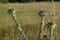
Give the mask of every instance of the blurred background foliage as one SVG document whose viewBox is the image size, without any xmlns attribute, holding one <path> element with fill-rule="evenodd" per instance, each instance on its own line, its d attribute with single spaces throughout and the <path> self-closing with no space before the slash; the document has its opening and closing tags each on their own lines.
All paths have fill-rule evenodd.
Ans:
<svg viewBox="0 0 60 40">
<path fill-rule="evenodd" d="M 13 3 L 17 2 L 21 3 L 22 1 L 22 3 L 31 2 L 35 2 L 46 1 L 53 1 L 51 0 L 0 0 L 0 4 L 1 2 L 6 3 L 8 2 Z M 53 0 L 56 1 L 60 1 L 60 0 Z"/>
</svg>

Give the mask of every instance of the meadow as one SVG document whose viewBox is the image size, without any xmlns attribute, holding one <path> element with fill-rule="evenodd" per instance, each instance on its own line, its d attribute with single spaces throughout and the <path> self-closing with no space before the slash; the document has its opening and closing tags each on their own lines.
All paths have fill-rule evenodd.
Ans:
<svg viewBox="0 0 60 40">
<path fill-rule="evenodd" d="M 19 32 L 16 28 L 16 26 L 10 15 L 9 15 L 7 11 L 9 8 L 10 7 L 14 8 L 16 11 L 17 20 L 19 21 L 23 29 L 29 40 L 37 40 L 39 28 L 40 26 L 40 16 L 38 14 L 41 9 L 42 8 L 46 10 L 48 14 L 45 19 L 45 23 L 48 23 L 51 19 L 51 14 L 50 14 L 52 11 L 52 3 L 50 2 L 35 2 L 31 3 L 7 3 L 3 4 L 5 3 L 0 3 L 0 40 L 22 40 L 22 39 Z M 60 2 L 54 2 L 55 4 L 55 12 L 56 14 L 54 18 L 54 23 L 56 23 L 57 27 L 56 25 L 56 29 L 57 31 L 56 30 L 57 34 L 57 40 L 60 40 L 60 26 L 59 28 L 60 24 Z"/>
</svg>

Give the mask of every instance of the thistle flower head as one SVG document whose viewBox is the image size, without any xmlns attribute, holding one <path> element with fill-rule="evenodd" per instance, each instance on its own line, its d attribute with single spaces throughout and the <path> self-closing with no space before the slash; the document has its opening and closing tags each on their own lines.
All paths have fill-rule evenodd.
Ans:
<svg viewBox="0 0 60 40">
<path fill-rule="evenodd" d="M 14 14 L 15 12 L 16 11 L 12 8 L 9 8 L 8 11 L 9 14 Z"/>
<path fill-rule="evenodd" d="M 46 16 L 47 14 L 48 13 L 44 10 L 41 10 L 39 13 L 40 16 L 43 17 L 41 16 Z"/>
</svg>

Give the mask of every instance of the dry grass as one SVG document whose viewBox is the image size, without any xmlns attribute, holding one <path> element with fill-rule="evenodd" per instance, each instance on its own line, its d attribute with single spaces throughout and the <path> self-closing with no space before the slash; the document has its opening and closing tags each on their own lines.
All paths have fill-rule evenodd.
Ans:
<svg viewBox="0 0 60 40">
<path fill-rule="evenodd" d="M 4 4 L 0 4 L 0 40 L 21 40 L 21 37 L 19 31 L 14 27 L 16 27 L 15 24 L 11 18 L 11 17 L 7 12 L 8 8 L 11 7 L 15 9 L 16 9 L 16 13 L 18 21 L 21 23 L 22 27 L 24 30 L 29 40 L 37 40 L 38 33 L 40 24 L 40 18 L 38 14 L 38 13 L 41 9 L 41 8 L 45 9 L 48 13 L 49 16 L 50 12 L 51 14 L 52 8 L 51 2 L 38 2 L 40 3 L 36 2 L 38 3 L 10 3 Z M 55 21 L 57 25 L 57 31 L 58 35 L 56 36 L 58 36 L 58 40 L 60 40 L 60 26 L 59 28 L 60 24 L 59 21 L 60 23 L 60 2 L 55 2 L 56 6 L 55 10 L 56 14 L 55 19 L 57 16 L 57 20 L 55 20 Z M 46 16 L 46 22 L 47 24 L 48 20 L 50 20 L 52 19 L 48 16 Z"/>
</svg>

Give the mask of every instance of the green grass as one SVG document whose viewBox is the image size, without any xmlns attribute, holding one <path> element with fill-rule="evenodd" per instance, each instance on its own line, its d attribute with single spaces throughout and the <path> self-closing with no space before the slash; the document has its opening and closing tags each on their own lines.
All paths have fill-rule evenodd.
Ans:
<svg viewBox="0 0 60 40">
<path fill-rule="evenodd" d="M 38 14 L 42 7 L 44 9 L 48 12 L 48 14 L 45 19 L 46 19 L 45 23 L 49 22 L 47 21 L 52 19 L 50 18 L 51 14 L 49 17 L 49 15 L 52 11 L 52 6 L 51 2 L 38 2 L 36 3 L 10 3 L 4 4 L 0 3 L 0 40 L 22 40 L 22 39 L 18 30 L 15 28 L 16 26 L 11 17 L 7 12 L 8 8 L 11 7 L 15 9 L 16 11 L 17 18 L 19 22 L 20 22 L 22 27 L 24 30 L 24 31 L 26 34 L 29 40 L 37 40 L 38 34 L 40 23 L 40 18 Z M 58 40 L 60 39 L 60 26 L 59 28 L 60 24 L 59 21 L 60 23 L 60 2 L 55 2 L 56 5 L 55 10 L 56 14 L 54 23 L 55 22 L 57 24 L 56 28 L 57 26 L 57 30 L 58 36 L 57 34 L 58 38 L 57 36 Z M 57 16 L 57 20 L 56 18 Z"/>
</svg>

